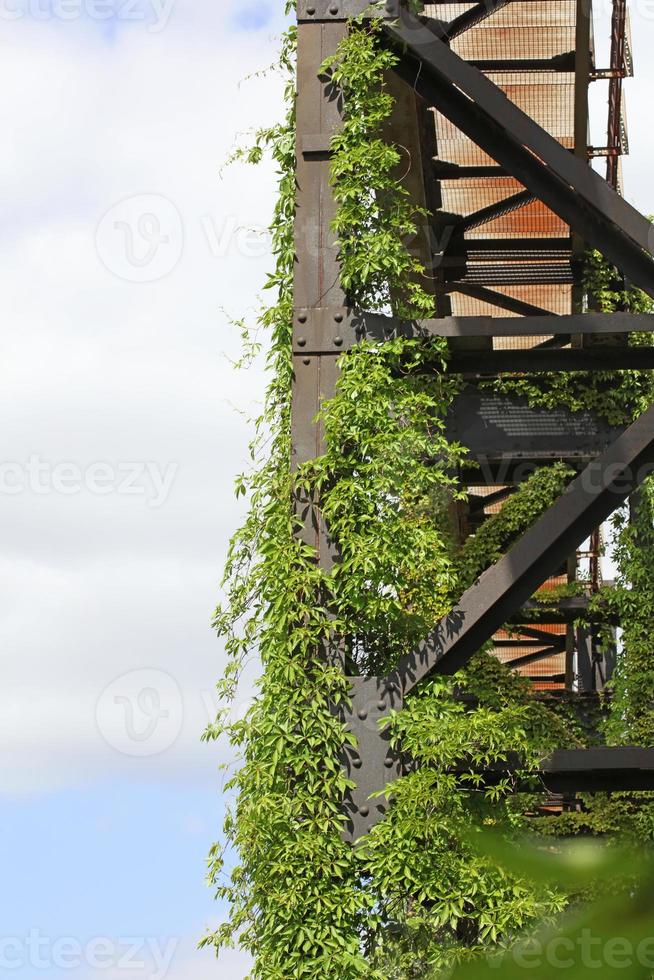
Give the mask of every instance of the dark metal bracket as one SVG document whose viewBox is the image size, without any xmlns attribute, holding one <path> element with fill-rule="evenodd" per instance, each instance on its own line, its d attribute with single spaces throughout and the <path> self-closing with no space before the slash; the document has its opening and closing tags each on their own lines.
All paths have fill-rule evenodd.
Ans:
<svg viewBox="0 0 654 980">
<path fill-rule="evenodd" d="M 391 747 L 389 730 L 382 730 L 381 723 L 393 711 L 399 711 L 403 706 L 403 697 L 399 686 L 385 678 L 371 677 L 355 677 L 349 679 L 351 684 L 351 708 L 344 713 L 348 729 L 357 739 L 357 747 L 346 747 L 343 761 L 345 770 L 356 786 L 348 793 L 344 806 L 347 819 L 345 834 L 350 841 L 357 840 L 382 819 L 389 806 L 386 796 L 371 798 L 377 792 L 404 774 L 402 758 Z"/>
<path fill-rule="evenodd" d="M 346 21 L 352 18 L 363 16 L 393 20 L 399 17 L 403 8 L 401 0 L 298 0 L 297 7 L 297 17 L 298 23 L 329 23 Z"/>
</svg>

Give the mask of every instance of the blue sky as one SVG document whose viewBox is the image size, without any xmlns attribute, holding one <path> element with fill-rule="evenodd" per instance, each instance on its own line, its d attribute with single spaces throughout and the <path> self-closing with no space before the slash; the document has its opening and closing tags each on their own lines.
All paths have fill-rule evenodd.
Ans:
<svg viewBox="0 0 654 980">
<path fill-rule="evenodd" d="M 0 859 L 5 884 L 0 901 L 0 970 L 20 980 L 47 976 L 92 980 L 243 980 L 247 960 L 231 952 L 219 964 L 195 943 L 222 915 L 204 884 L 204 858 L 223 821 L 218 764 L 229 757 L 225 745 L 201 745 L 199 736 L 213 712 L 212 686 L 223 664 L 222 649 L 208 627 L 228 538 L 241 513 L 232 496 L 232 479 L 245 463 L 248 428 L 244 415 L 256 408 L 263 389 L 260 371 L 236 377 L 230 361 L 239 350 L 228 316 L 252 308 L 270 261 L 260 230 L 270 214 L 275 183 L 270 168 L 219 172 L 237 134 L 276 118 L 281 88 L 274 78 L 240 81 L 272 61 L 283 3 L 176 0 L 0 0 L 0 127 L 4 136 L 0 168 L 1 351 L 0 558 Z M 629 84 L 633 160 L 625 165 L 628 197 L 644 211 L 654 212 L 651 172 L 654 132 L 648 121 L 654 70 L 649 54 L 654 28 L 646 11 L 634 12 L 637 81 Z"/>
</svg>

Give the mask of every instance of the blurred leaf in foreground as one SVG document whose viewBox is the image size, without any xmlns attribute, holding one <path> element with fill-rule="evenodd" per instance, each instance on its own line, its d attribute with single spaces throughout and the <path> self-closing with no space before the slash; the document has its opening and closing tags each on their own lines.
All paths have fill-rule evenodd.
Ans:
<svg viewBox="0 0 654 980">
<path fill-rule="evenodd" d="M 538 980 L 551 980 L 560 973 L 575 980 L 620 976 L 625 980 L 649 980 L 654 974 L 654 859 L 650 853 L 629 851 L 588 841 L 553 845 L 551 840 L 517 846 L 494 835 L 482 833 L 471 842 L 476 850 L 510 872 L 537 884 L 558 884 L 579 892 L 592 888 L 599 897 L 572 910 L 556 923 L 544 925 L 539 931 L 484 959 L 470 960 L 455 970 L 452 980 L 484 980 L 501 976 L 503 980 L 524 980 L 525 976 Z"/>
</svg>

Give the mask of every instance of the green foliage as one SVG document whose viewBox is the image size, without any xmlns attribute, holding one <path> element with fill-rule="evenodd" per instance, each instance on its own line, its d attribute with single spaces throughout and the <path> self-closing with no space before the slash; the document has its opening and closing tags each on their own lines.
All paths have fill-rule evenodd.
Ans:
<svg viewBox="0 0 654 980">
<path fill-rule="evenodd" d="M 227 701 L 236 697 L 239 675 L 248 658 L 258 655 L 264 667 L 256 700 L 244 720 L 233 722 L 225 712 L 207 732 L 207 739 L 227 735 L 240 756 L 240 764 L 228 787 L 237 797 L 224 829 L 230 852 L 216 846 L 211 854 L 210 879 L 230 910 L 229 920 L 203 942 L 218 949 L 237 941 L 255 957 L 252 980 L 373 977 L 363 953 L 362 933 L 375 929 L 374 894 L 363 886 L 360 860 L 341 839 L 340 804 L 347 786 L 339 761 L 346 735 L 334 709 L 346 693 L 342 672 L 326 665 L 322 652 L 336 634 L 347 638 L 351 657 L 364 664 L 389 662 L 447 607 L 452 565 L 443 514 L 453 496 L 460 495 L 451 474 L 464 450 L 445 443 L 442 417 L 457 387 L 452 379 L 430 385 L 410 371 L 413 363 L 442 356 L 444 345 L 389 344 L 344 358 L 337 396 L 323 411 L 328 453 L 295 476 L 295 487 L 322 494 L 323 509 L 343 558 L 330 576 L 316 566 L 313 551 L 299 542 L 291 510 L 290 429 L 294 184 L 294 92 L 288 83 L 289 112 L 284 125 L 259 132 L 244 158 L 255 164 L 268 149 L 279 167 L 280 191 L 272 228 L 276 267 L 267 284 L 276 297 L 259 322 L 270 333 L 268 362 L 271 379 L 263 415 L 256 423 L 251 472 L 239 480 L 237 492 L 247 494 L 251 505 L 245 523 L 232 541 L 225 574 L 226 604 L 216 615 L 216 626 L 225 643 L 230 665 L 218 690 Z M 392 289 L 400 291 L 406 267 L 401 264 L 386 274 Z M 283 63 L 290 66 L 294 34 L 287 35 Z M 233 854 L 238 865 L 225 875 Z M 370 242 L 377 232 L 369 225 Z"/>
<path fill-rule="evenodd" d="M 423 375 L 397 372 L 399 361 L 419 363 L 424 353 L 419 343 L 399 341 L 386 344 L 381 348 L 363 347 L 342 359 L 336 397 L 322 408 L 327 448 L 324 456 L 305 468 L 304 479 L 321 494 L 324 515 L 340 553 L 330 581 L 331 609 L 341 634 L 347 637 L 352 660 L 363 673 L 383 673 L 451 607 L 451 596 L 456 580 L 449 512 L 453 500 L 463 496 L 453 475 L 465 451 L 444 438 L 444 415 L 457 386 L 445 376 L 428 379 Z"/>
<path fill-rule="evenodd" d="M 226 734 L 240 754 L 240 767 L 227 787 L 238 797 L 225 823 L 226 845 L 237 855 L 237 866 L 226 876 L 226 862 L 232 855 L 217 844 L 211 852 L 209 875 L 218 896 L 230 905 L 230 919 L 202 943 L 220 949 L 237 941 L 255 957 L 252 980 L 323 977 L 333 970 L 345 980 L 369 975 L 359 949 L 358 934 L 362 914 L 370 908 L 361 892 L 351 852 L 340 838 L 339 805 L 347 785 L 337 760 L 344 742 L 343 727 L 332 709 L 345 695 L 343 675 L 326 665 L 318 654 L 331 629 L 320 601 L 322 583 L 311 551 L 297 539 L 291 509 L 290 436 L 292 296 L 294 261 L 293 222 L 295 207 L 295 96 L 291 74 L 296 31 L 292 30 L 285 37 L 281 63 L 289 78 L 287 88 L 288 114 L 283 124 L 258 133 L 246 159 L 256 164 L 265 149 L 271 152 L 279 171 L 279 194 L 271 228 L 277 265 L 266 286 L 276 298 L 259 319 L 269 338 L 268 368 L 270 379 L 263 416 L 256 421 L 251 472 L 238 481 L 237 492 L 248 493 L 250 508 L 244 524 L 232 540 L 225 573 L 226 604 L 217 611 L 215 624 L 225 643 L 229 664 L 218 690 L 228 704 L 237 695 L 239 675 L 248 658 L 258 654 L 264 667 L 256 700 L 243 721 L 232 721 L 225 710 L 205 736 L 214 739 Z"/>
<path fill-rule="evenodd" d="M 617 794 L 580 794 L 581 807 L 565 812 L 555 818 L 549 817 L 536 817 L 531 820 L 533 828 L 544 836 L 560 838 L 593 837 L 619 840 L 623 845 L 641 846 L 654 841 L 654 805 L 651 794 L 644 793 Z"/>
<path fill-rule="evenodd" d="M 651 929 L 652 914 L 654 910 L 654 867 L 651 851 L 601 846 L 592 841 L 568 843 L 555 849 L 545 840 L 537 843 L 526 841 L 518 848 L 496 836 L 486 833 L 475 841 L 475 851 L 494 860 L 502 870 L 520 874 L 536 888 L 542 889 L 552 882 L 578 892 L 583 889 L 594 897 L 591 903 L 582 905 L 566 916 L 547 921 L 537 931 L 487 958 L 464 964 L 453 972 L 453 980 L 489 980 L 499 974 L 509 980 L 521 980 L 526 971 L 538 980 L 549 980 L 557 970 L 571 971 L 576 980 L 590 980 L 593 976 L 626 977 L 630 980 L 650 980 L 654 963 Z"/>
<path fill-rule="evenodd" d="M 362 346 L 342 357 L 336 396 L 322 407 L 326 453 L 292 475 L 290 434 L 295 190 L 294 31 L 285 36 L 279 65 L 286 76 L 287 115 L 282 124 L 261 130 L 236 158 L 256 165 L 269 152 L 278 166 L 279 194 L 271 227 L 276 266 L 266 285 L 273 298 L 256 325 L 265 335 L 270 379 L 264 410 L 255 424 L 250 470 L 237 483 L 237 495 L 246 494 L 250 508 L 230 547 L 224 578 L 225 601 L 214 622 L 227 650 L 228 667 L 218 689 L 226 706 L 205 738 L 227 737 L 240 759 L 227 787 L 234 800 L 225 824 L 225 843 L 211 850 L 209 879 L 229 910 L 227 921 L 203 941 L 219 950 L 238 942 L 255 957 L 251 980 L 402 980 L 443 977 L 453 964 L 510 942 L 521 930 L 564 909 L 568 895 L 549 883 L 536 885 L 477 851 L 470 841 L 478 827 L 492 824 L 512 840 L 526 823 L 510 778 L 488 789 L 480 785 L 478 769 L 518 756 L 526 780 L 540 757 L 557 746 L 582 744 L 585 736 L 570 719 L 537 701 L 530 686 L 482 650 L 461 676 L 425 683 L 390 722 L 392 739 L 415 758 L 422 768 L 393 785 L 391 814 L 354 852 L 341 838 L 340 804 L 348 786 L 339 762 L 347 736 L 336 710 L 347 696 L 345 677 L 323 655 L 328 646 L 344 649 L 350 672 L 383 673 L 453 606 L 460 593 L 509 547 L 561 490 L 572 474 L 560 464 L 539 472 L 461 549 L 453 524 L 454 505 L 466 495 L 454 476 L 467 451 L 446 439 L 444 421 L 459 381 L 442 371 L 420 374 L 421 365 L 446 365 L 447 351 L 444 341 L 396 341 Z M 345 125 L 333 142 L 333 179 L 337 208 L 335 223 L 346 290 L 358 306 L 414 317 L 434 315 L 424 270 L 403 244 L 422 216 L 397 181 L 400 151 L 383 140 L 383 127 L 393 107 L 383 80 L 395 57 L 377 44 L 378 23 L 355 23 L 333 58 L 323 66 L 344 101 Z M 318 496 L 340 559 L 330 572 L 317 566 L 313 550 L 301 542 L 290 501 L 298 491 Z M 263 665 L 255 700 L 243 720 L 229 716 L 243 668 L 254 657 Z M 451 771 L 462 758 L 468 763 L 465 773 Z"/>
<path fill-rule="evenodd" d="M 408 193 L 398 181 L 398 170 L 402 159 L 399 149 L 384 138 L 383 127 L 393 108 L 393 97 L 385 90 L 385 73 L 397 63 L 398 55 L 376 43 L 381 27 L 381 21 L 353 22 L 335 54 L 322 65 L 343 97 L 343 127 L 332 139 L 333 160 L 332 167 L 334 194 L 338 206 L 334 226 L 338 239 L 342 286 L 355 304 L 362 309 L 376 309 L 386 304 L 391 305 L 398 316 L 427 318 L 434 315 L 434 298 L 425 289 L 425 268 L 407 250 L 403 241 L 417 232 L 416 222 L 427 215 L 412 204 Z"/>
<path fill-rule="evenodd" d="M 464 543 L 457 561 L 463 589 L 471 586 L 485 569 L 500 559 L 519 534 L 536 521 L 561 493 L 574 475 L 572 468 L 561 462 L 552 466 L 539 469 L 527 480 L 516 494 L 504 504 L 500 512 L 489 519 Z"/>
<path fill-rule="evenodd" d="M 470 840 L 479 826 L 495 826 L 514 838 L 524 822 L 511 794 L 518 780 L 526 781 L 538 760 L 559 744 L 576 744 L 572 731 L 535 698 L 529 684 L 504 668 L 494 657 L 480 653 L 465 672 L 452 679 L 434 679 L 412 698 L 406 709 L 391 719 L 393 740 L 418 763 L 417 770 L 392 786 L 393 806 L 387 818 L 359 845 L 378 898 L 381 920 L 370 958 L 386 977 L 401 980 L 415 976 L 446 977 L 455 962 L 482 954 L 566 906 L 566 896 L 558 889 L 533 890 L 519 875 L 503 873 L 493 861 L 475 853 Z M 516 755 L 524 768 L 514 776 L 498 778 L 497 786 L 483 788 L 479 774 L 481 769 L 510 762 Z"/>
<path fill-rule="evenodd" d="M 629 744 L 650 747 L 654 744 L 654 661 L 652 655 L 652 637 L 654 633 L 654 478 L 649 476 L 636 496 L 630 514 L 625 509 L 614 516 L 614 529 L 616 537 L 615 558 L 618 574 L 614 589 L 606 590 L 605 600 L 608 606 L 619 618 L 622 625 L 622 650 L 613 684 L 613 705 L 607 735 L 612 744 Z"/>
<path fill-rule="evenodd" d="M 654 305 L 653 300 L 642 290 L 626 283 L 615 268 L 596 250 L 589 250 L 586 255 L 583 283 L 591 308 L 604 313 L 619 311 L 629 311 L 633 313 L 652 313 Z"/>
</svg>

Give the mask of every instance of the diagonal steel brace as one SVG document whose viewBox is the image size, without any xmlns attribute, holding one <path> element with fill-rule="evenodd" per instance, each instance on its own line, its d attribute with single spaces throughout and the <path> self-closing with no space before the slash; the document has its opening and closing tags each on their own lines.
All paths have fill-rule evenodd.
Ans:
<svg viewBox="0 0 654 980">
<path fill-rule="evenodd" d="M 582 160 L 577 158 L 518 107 L 478 69 L 464 61 L 432 30 L 428 21 L 404 13 L 396 24 L 384 24 L 384 31 L 390 44 L 403 54 L 395 70 L 430 105 L 436 108 L 576 231 L 588 243 L 599 250 L 641 288 L 654 298 L 654 261 L 650 253 L 654 248 L 654 230 L 650 222 L 622 198 Z"/>
<path fill-rule="evenodd" d="M 385 798 L 370 802 L 371 794 L 382 791 L 401 771 L 401 761 L 390 752 L 387 740 L 383 740 L 378 723 L 391 707 L 399 711 L 407 694 L 433 673 L 455 674 L 530 597 L 538 587 L 585 538 L 618 508 L 654 470 L 654 409 L 653 405 L 623 432 L 602 455 L 590 463 L 536 523 L 501 560 L 486 571 L 416 650 L 401 659 L 394 671 L 386 678 L 352 678 L 352 709 L 347 718 L 349 728 L 358 738 L 358 751 L 349 753 L 346 765 L 347 774 L 358 784 L 347 802 L 350 839 L 356 840 L 382 818 L 386 808 Z"/>
</svg>

